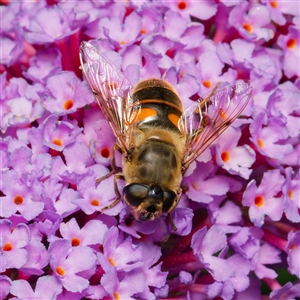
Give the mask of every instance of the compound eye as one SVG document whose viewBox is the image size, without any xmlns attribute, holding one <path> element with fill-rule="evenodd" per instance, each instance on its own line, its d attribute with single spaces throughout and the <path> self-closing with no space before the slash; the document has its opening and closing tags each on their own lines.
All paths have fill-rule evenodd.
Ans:
<svg viewBox="0 0 300 300">
<path fill-rule="evenodd" d="M 170 190 L 165 190 L 164 193 L 164 198 L 163 209 L 163 213 L 168 213 L 176 200 L 177 196 L 175 192 Z"/>
<path fill-rule="evenodd" d="M 144 185 L 133 183 L 124 187 L 123 193 L 126 200 L 129 203 L 133 206 L 138 206 L 146 197 L 148 193 L 149 187 L 146 185 Z"/>
</svg>

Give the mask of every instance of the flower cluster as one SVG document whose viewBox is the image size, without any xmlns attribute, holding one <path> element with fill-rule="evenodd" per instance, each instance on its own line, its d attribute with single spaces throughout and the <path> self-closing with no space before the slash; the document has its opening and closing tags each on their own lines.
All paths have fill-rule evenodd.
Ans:
<svg viewBox="0 0 300 300">
<path fill-rule="evenodd" d="M 177 0 L 169 1 L 75 1 L 43 0 L 38 2 L 18 1 L 1 1 L 0 114 L 1 119 L 0 238 L 0 298 L 29 299 L 173 299 L 260 299 L 263 294 L 273 299 L 292 299 L 299 296 L 300 284 L 300 220 L 299 125 L 300 121 L 299 2 L 274 0 L 244 1 Z M 182 182 L 183 192 L 180 203 L 171 215 L 178 230 L 174 233 L 167 219 L 140 223 L 130 218 L 130 209 L 121 201 L 110 209 L 101 210 L 115 200 L 114 177 L 109 175 L 115 138 L 82 75 L 79 59 L 79 42 L 90 40 L 108 56 L 133 85 L 149 77 L 164 78 L 174 86 L 186 107 L 211 91 L 219 81 L 233 83 L 239 79 L 250 79 L 253 89 L 251 101 L 239 119 L 191 165 Z M 116 165 L 121 167 L 121 156 L 116 152 Z M 121 181 L 117 183 L 121 191 L 125 183 Z"/>
</svg>

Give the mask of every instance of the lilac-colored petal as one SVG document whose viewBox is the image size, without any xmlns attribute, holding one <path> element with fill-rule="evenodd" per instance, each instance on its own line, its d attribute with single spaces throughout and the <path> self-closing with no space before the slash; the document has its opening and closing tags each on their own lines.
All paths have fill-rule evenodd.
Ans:
<svg viewBox="0 0 300 300">
<path fill-rule="evenodd" d="M 107 292 L 112 296 L 119 286 L 119 282 L 118 280 L 116 268 L 112 267 L 111 268 L 106 270 L 105 274 L 102 276 L 101 280 L 101 284 Z"/>
<path fill-rule="evenodd" d="M 298 283 L 294 284 L 294 285 L 290 282 L 289 282 L 280 288 L 273 290 L 270 294 L 270 298 L 275 300 L 279 300 L 283 298 L 283 297 L 287 299 L 294 299 L 298 297 L 299 296 L 300 284 Z"/>
<path fill-rule="evenodd" d="M 49 249 L 50 259 L 50 263 L 52 262 L 56 264 L 59 264 L 64 261 L 64 260 L 68 254 L 71 248 L 71 244 L 70 241 L 66 240 L 59 240 L 50 244 Z"/>
<path fill-rule="evenodd" d="M 71 34 L 70 26 L 69 22 L 76 16 L 72 13 L 67 17 L 58 5 L 52 7 L 46 7 L 41 9 L 35 16 L 31 21 L 30 26 L 30 32 L 27 33 L 26 37 L 29 42 L 35 44 L 44 44 L 55 41 L 56 39 L 60 39 L 67 35 Z M 47 22 L 48 18 L 52 20 L 51 25 Z"/>
<path fill-rule="evenodd" d="M 232 271 L 230 270 L 229 265 L 227 261 L 221 258 L 213 256 L 212 255 L 227 246 L 226 236 L 222 230 L 217 226 L 212 226 L 207 232 L 203 239 L 203 236 L 206 230 L 200 230 L 193 236 L 192 243 L 192 247 L 196 256 L 198 257 L 200 261 L 212 275 L 217 281 L 224 281 L 228 279 L 231 275 Z"/>
<path fill-rule="evenodd" d="M 89 281 L 86 279 L 82 277 L 72 274 L 69 275 L 61 279 L 61 282 L 64 287 L 67 290 L 71 292 L 81 292 L 89 286 Z"/>
<path fill-rule="evenodd" d="M 84 227 L 81 229 L 81 233 L 85 236 L 83 241 L 85 245 L 101 244 L 103 243 L 104 235 L 108 229 L 108 228 L 104 223 L 99 220 L 90 220 L 90 221 L 86 223 Z"/>
<path fill-rule="evenodd" d="M 34 299 L 35 297 L 34 293 L 28 281 L 24 280 L 20 279 L 22 280 L 14 280 L 12 283 L 10 290 L 11 293 L 16 296 L 20 299 Z"/>
<path fill-rule="evenodd" d="M 257 190 L 257 193 L 262 194 L 262 193 L 267 197 L 273 196 L 277 194 L 281 189 L 281 187 L 284 181 L 284 179 L 279 170 L 271 170 L 273 171 L 265 172 L 262 180 Z"/>
<path fill-rule="evenodd" d="M 300 262 L 299 258 L 300 240 L 300 231 L 294 232 L 291 231 L 288 235 L 288 244 L 287 248 L 288 252 L 288 259 L 287 257 L 288 265 L 288 269 L 291 274 L 295 274 L 299 279 L 300 275 Z"/>
<path fill-rule="evenodd" d="M 172 214 L 173 221 L 177 229 L 176 234 L 185 236 L 186 235 L 190 233 L 192 228 L 192 220 L 194 215 L 191 209 L 178 207 Z"/>
<path fill-rule="evenodd" d="M 232 202 L 231 201 L 227 201 L 222 207 L 217 210 L 214 217 L 215 219 L 216 224 L 220 224 L 218 225 L 225 224 L 240 223 L 242 219 L 242 214 L 241 209 Z"/>
<path fill-rule="evenodd" d="M 104 249 L 104 253 L 111 265 L 116 267 L 118 271 L 119 270 L 124 270 L 129 271 L 141 266 L 143 263 L 141 262 L 142 254 L 142 248 L 132 245 L 131 238 L 129 237 L 124 241 L 120 245 L 115 238 L 118 232 L 117 228 L 113 227 L 107 231 L 107 233 L 104 237 L 104 241 L 103 245 Z"/>
<path fill-rule="evenodd" d="M 214 16 L 217 10 L 217 4 L 208 0 L 197 2 L 188 0 L 184 1 L 180 1 L 176 0 L 178 1 L 162 1 L 163 4 L 170 7 L 172 10 L 177 11 L 184 17 L 189 19 L 189 15 L 193 16 L 202 20 L 206 20 Z"/>
<path fill-rule="evenodd" d="M 215 253 L 227 246 L 227 241 L 226 236 L 222 230 L 221 227 L 217 226 L 212 226 L 207 232 L 203 240 L 202 249 L 202 253 L 209 254 L 213 255 Z"/>
<path fill-rule="evenodd" d="M 1 275 L 0 278 L 0 297 L 1 299 L 5 299 L 8 294 L 10 293 L 11 283 L 12 285 L 12 280 L 8 277 L 4 275 Z"/>
<path fill-rule="evenodd" d="M 49 260 L 49 256 L 47 251 L 44 245 L 39 241 L 35 240 L 31 240 L 30 242 L 25 248 L 28 252 L 28 259 L 25 265 L 22 266 L 22 268 L 26 273 L 26 269 L 30 270 L 33 274 L 40 275 L 44 274 L 43 273 L 42 269 L 48 264 Z"/>
<path fill-rule="evenodd" d="M 20 268 L 25 264 L 27 263 L 28 259 L 28 251 L 24 249 L 14 249 L 6 253 L 2 256 L 3 261 L 2 259 L 3 266 L 2 267 L 2 273 L 5 269 L 16 268 Z M 4 270 L 3 268 L 4 266 Z"/>
<path fill-rule="evenodd" d="M 264 264 L 272 264 L 280 262 L 281 260 L 279 256 L 280 252 L 275 248 L 271 246 L 268 244 L 263 244 L 260 248 L 258 252 L 254 257 L 251 262 L 255 265 L 254 270 L 254 271 L 258 278 L 260 278 L 260 279 L 265 277 L 270 278 L 275 278 L 277 277 L 277 273 L 272 269 L 271 268 L 267 268 Z"/>
<path fill-rule="evenodd" d="M 40 298 L 47 297 L 47 299 L 55 299 L 58 294 L 62 291 L 62 286 L 54 276 L 43 276 L 38 279 L 37 282 L 35 289 L 35 294 L 36 298 Z"/>
<path fill-rule="evenodd" d="M 188 20 L 183 18 L 181 18 L 180 14 L 170 10 L 168 10 L 165 15 L 164 20 L 164 31 L 167 37 L 173 40 L 178 40 L 182 36 L 186 29 L 188 25 Z"/>
<path fill-rule="evenodd" d="M 65 217 L 73 213 L 78 210 L 78 208 L 72 201 L 79 198 L 79 196 L 78 192 L 77 192 L 72 189 L 64 189 L 60 195 L 59 199 L 54 203 L 57 213 L 63 217 Z"/>
<path fill-rule="evenodd" d="M 87 290 L 87 297 L 91 299 L 102 299 L 106 296 L 108 295 L 106 291 L 103 286 L 103 285 L 98 284 L 100 285 L 90 285 Z"/>
<path fill-rule="evenodd" d="M 263 235 L 263 234 L 262 230 L 256 227 L 251 227 L 253 228 L 241 228 L 239 232 L 233 234 L 229 241 L 230 245 L 234 248 L 235 251 L 248 259 L 252 258 L 255 253 L 259 250 L 260 245 L 260 241 Z"/>
<path fill-rule="evenodd" d="M 137 293 L 142 292 L 145 288 L 145 279 L 143 275 L 138 271 L 140 270 L 134 270 L 132 271 L 127 273 L 123 280 L 120 283 L 120 285 L 118 289 L 115 293 L 122 299 L 134 299 L 133 297 L 129 297 Z"/>
<path fill-rule="evenodd" d="M 67 259 L 64 264 L 67 270 L 68 269 L 72 270 L 72 272 L 76 273 L 89 269 L 94 266 L 94 265 L 96 258 L 91 248 L 86 246 L 79 246 L 77 247 L 73 247 L 72 251 L 68 255 Z"/>
</svg>

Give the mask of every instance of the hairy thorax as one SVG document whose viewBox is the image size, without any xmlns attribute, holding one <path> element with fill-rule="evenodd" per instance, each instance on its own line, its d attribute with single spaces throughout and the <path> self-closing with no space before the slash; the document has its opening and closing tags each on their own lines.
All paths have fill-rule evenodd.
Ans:
<svg viewBox="0 0 300 300">
<path fill-rule="evenodd" d="M 123 160 L 123 172 L 127 182 L 135 182 L 149 184 L 157 183 L 164 187 L 176 190 L 179 186 L 182 178 L 181 171 L 181 166 L 182 164 L 181 159 L 183 144 L 183 142 L 178 133 L 163 129 L 150 128 L 137 129 L 136 135 L 136 146 L 131 161 Z"/>
</svg>

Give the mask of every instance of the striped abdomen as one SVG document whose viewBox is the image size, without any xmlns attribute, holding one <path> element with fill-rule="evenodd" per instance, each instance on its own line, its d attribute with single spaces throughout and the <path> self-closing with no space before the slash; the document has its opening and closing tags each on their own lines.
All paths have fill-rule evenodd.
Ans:
<svg viewBox="0 0 300 300">
<path fill-rule="evenodd" d="M 178 126 L 178 122 L 183 112 L 182 103 L 178 95 L 171 85 L 170 85 L 164 81 L 157 79 L 151 79 L 139 83 L 135 88 L 133 92 L 133 98 L 136 104 L 141 108 L 136 121 L 139 128 L 150 126 L 175 131 L 179 133 Z"/>
</svg>

